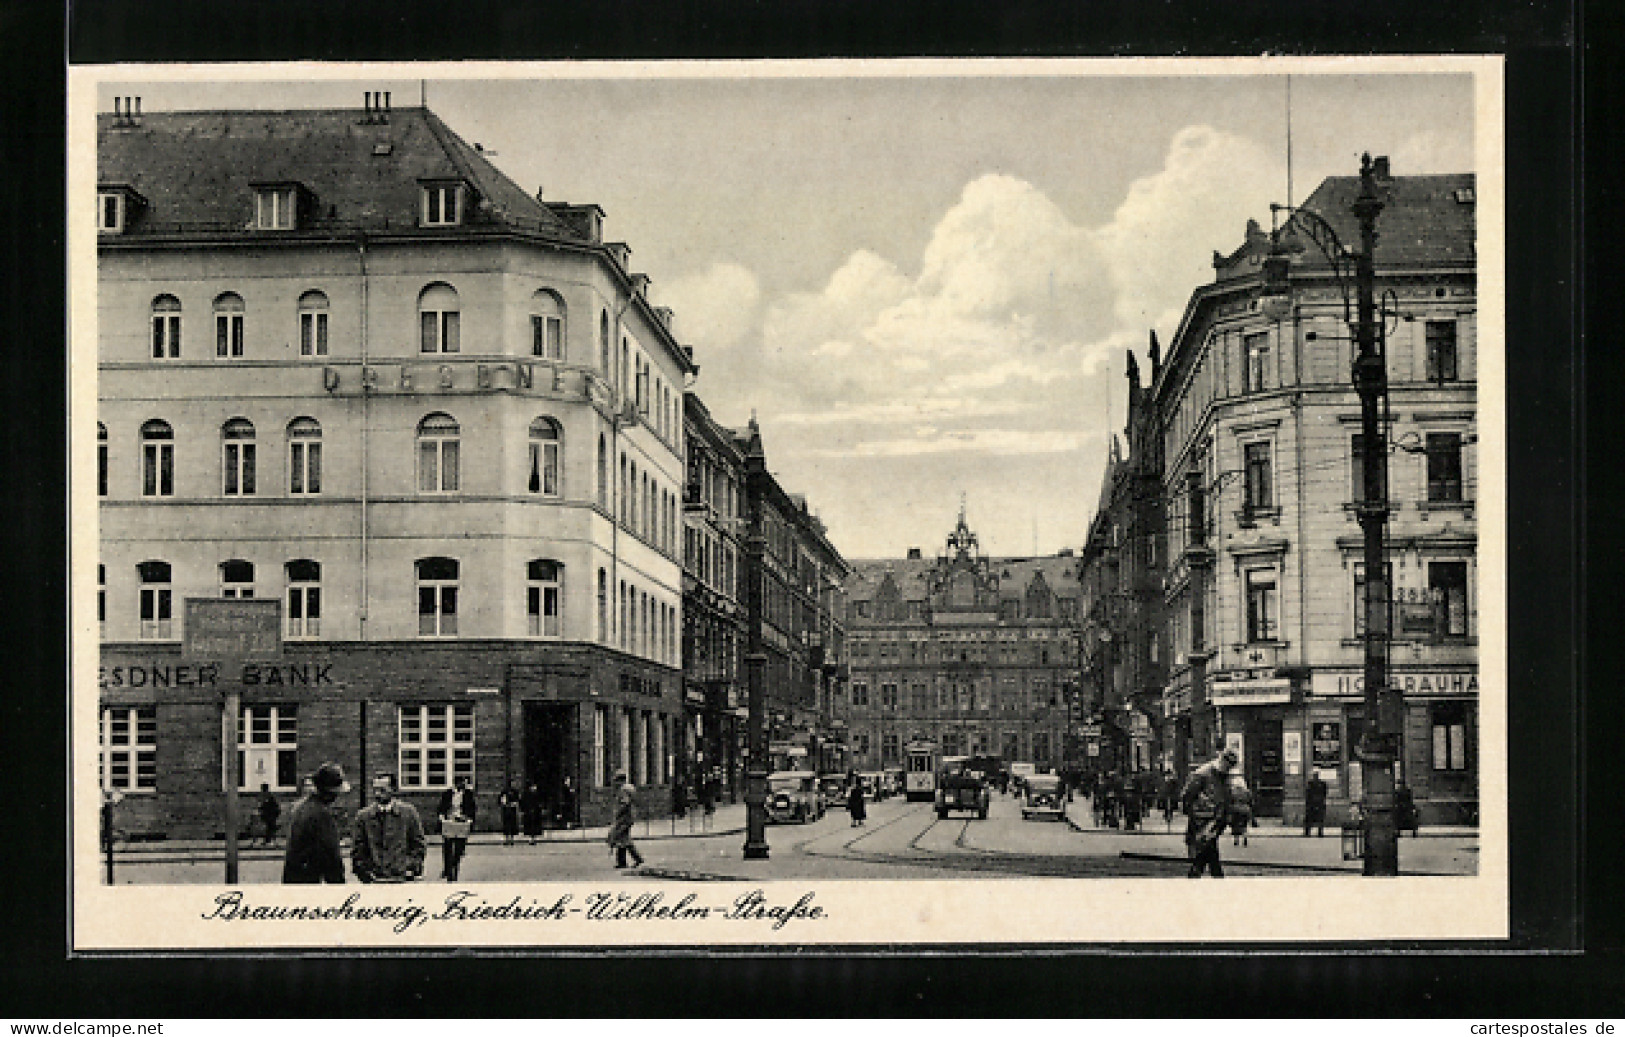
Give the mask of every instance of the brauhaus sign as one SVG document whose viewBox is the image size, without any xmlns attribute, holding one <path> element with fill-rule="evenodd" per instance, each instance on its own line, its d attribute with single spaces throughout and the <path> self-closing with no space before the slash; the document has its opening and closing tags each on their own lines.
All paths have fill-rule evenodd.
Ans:
<svg viewBox="0 0 1625 1037">
<path fill-rule="evenodd" d="M 1389 679 L 1391 686 L 1409 696 L 1446 695 L 1476 695 L 1480 692 L 1477 670 L 1441 669 L 1417 672 L 1390 672 Z M 1318 697 L 1340 697 L 1361 696 L 1364 692 L 1364 676 L 1357 672 L 1315 672 L 1312 677 L 1312 691 Z"/>
</svg>

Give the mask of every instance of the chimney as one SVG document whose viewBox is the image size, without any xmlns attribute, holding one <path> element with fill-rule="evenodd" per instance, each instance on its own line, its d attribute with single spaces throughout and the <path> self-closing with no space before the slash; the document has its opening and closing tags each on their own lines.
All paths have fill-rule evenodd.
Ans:
<svg viewBox="0 0 1625 1037">
<path fill-rule="evenodd" d="M 373 120 L 373 91 L 366 91 L 364 94 L 364 109 L 365 115 L 363 123 L 371 123 Z"/>
<path fill-rule="evenodd" d="M 922 550 L 918 547 L 910 547 L 907 552 L 907 560 L 922 560 Z"/>
<path fill-rule="evenodd" d="M 1390 164 L 1389 157 L 1385 155 L 1374 157 L 1373 164 L 1373 175 L 1375 179 L 1382 180 L 1387 180 L 1391 179 Z"/>
<path fill-rule="evenodd" d="M 141 113 L 141 97 L 137 95 L 134 99 L 134 123 L 139 124 Z M 1384 174 L 1386 177 L 1386 158 L 1383 158 L 1383 166 Z"/>
</svg>

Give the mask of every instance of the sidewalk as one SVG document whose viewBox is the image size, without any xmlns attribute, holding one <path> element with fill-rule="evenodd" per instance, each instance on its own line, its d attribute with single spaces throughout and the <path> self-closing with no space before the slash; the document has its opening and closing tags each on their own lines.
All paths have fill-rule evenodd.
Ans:
<svg viewBox="0 0 1625 1037">
<path fill-rule="evenodd" d="M 1325 835 L 1304 837 L 1301 827 L 1286 826 L 1278 818 L 1264 818 L 1247 831 L 1245 845 L 1236 845 L 1228 831 L 1219 844 L 1223 862 L 1310 872 L 1362 872 L 1362 858 L 1344 859 L 1341 825 L 1326 825 Z M 1177 813 L 1167 822 L 1160 811 L 1151 814 L 1137 831 L 1094 826 L 1088 800 L 1079 797 L 1069 808 L 1067 821 L 1071 828 L 1102 851 L 1133 859 L 1188 860 L 1184 841 L 1185 817 Z M 1477 828 L 1456 826 L 1422 827 L 1419 837 L 1401 835 L 1399 849 L 1402 873 L 1414 875 L 1469 875 L 1477 872 L 1478 836 Z"/>
<path fill-rule="evenodd" d="M 702 838 L 743 833 L 746 826 L 746 808 L 743 802 L 719 805 L 709 818 L 698 810 L 691 810 L 684 818 L 664 817 L 636 821 L 633 837 L 640 842 L 673 839 Z M 202 854 L 217 856 L 223 853 L 224 840 L 193 839 L 130 842 L 120 841 L 114 847 L 119 857 L 138 856 L 144 859 L 186 859 Z M 594 827 L 545 830 L 535 844 L 561 843 L 607 842 L 608 825 Z M 281 857 L 286 845 L 285 834 L 273 846 L 252 846 L 247 838 L 239 841 L 239 853 L 242 858 Z M 474 845 L 501 845 L 504 840 L 501 831 L 475 831 L 468 841 Z M 431 831 L 426 837 L 429 846 L 437 846 L 441 839 Z M 515 837 L 515 845 L 530 845 L 530 839 L 522 834 Z"/>
</svg>

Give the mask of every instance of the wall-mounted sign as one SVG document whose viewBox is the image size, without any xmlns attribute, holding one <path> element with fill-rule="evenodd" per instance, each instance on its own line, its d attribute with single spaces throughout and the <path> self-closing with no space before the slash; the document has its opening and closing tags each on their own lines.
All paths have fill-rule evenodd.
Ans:
<svg viewBox="0 0 1625 1037">
<path fill-rule="evenodd" d="M 1291 681 L 1287 679 L 1258 680 L 1213 681 L 1209 688 L 1208 699 L 1211 704 L 1222 706 L 1237 706 L 1291 703 Z"/>
<path fill-rule="evenodd" d="M 1302 770 L 1302 741 L 1301 732 L 1295 731 L 1283 731 L 1282 750 L 1286 775 L 1295 776 L 1300 774 Z"/>
<path fill-rule="evenodd" d="M 1480 692 L 1477 670 L 1461 670 L 1445 669 L 1422 672 L 1390 672 L 1390 685 L 1409 696 L 1444 695 L 1476 695 Z M 1311 679 L 1311 689 L 1314 695 L 1322 697 L 1356 697 L 1364 694 L 1364 675 L 1354 672 L 1315 672 Z"/>
<path fill-rule="evenodd" d="M 1326 722 L 1312 722 L 1311 727 L 1312 757 L 1313 766 L 1318 770 L 1336 768 L 1341 764 L 1342 740 L 1340 722 L 1330 721 Z"/>
<path fill-rule="evenodd" d="M 238 660 L 274 658 L 282 654 L 280 599 L 186 598 L 184 604 L 182 656 L 188 659 L 223 659 Z"/>
</svg>

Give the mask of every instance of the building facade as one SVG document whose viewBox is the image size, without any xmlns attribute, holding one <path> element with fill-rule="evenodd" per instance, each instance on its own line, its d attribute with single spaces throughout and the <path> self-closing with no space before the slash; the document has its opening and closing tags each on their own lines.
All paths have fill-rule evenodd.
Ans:
<svg viewBox="0 0 1625 1037">
<path fill-rule="evenodd" d="M 242 689 L 236 739 L 245 796 L 264 785 L 292 797 L 315 766 L 332 759 L 353 776 L 389 770 L 425 814 L 456 776 L 472 780 L 486 825 L 504 784 L 535 785 L 553 820 L 592 823 L 609 815 L 613 772 L 626 768 L 653 810 L 665 809 L 681 731 L 683 384 L 694 365 L 620 243 L 602 241 L 600 209 L 531 197 L 425 108 L 391 109 L 382 93 L 355 110 L 134 113 L 127 99 L 98 121 L 98 449 L 102 782 L 125 793 L 120 826 L 134 833 L 207 834 L 221 829 L 222 686 Z M 281 662 L 258 668 L 190 656 L 182 603 L 189 598 L 271 598 L 281 603 Z"/>
<path fill-rule="evenodd" d="M 1358 748 L 1365 723 L 1362 678 L 1364 635 L 1362 540 L 1355 504 L 1364 498 L 1359 401 L 1352 384 L 1351 286 L 1316 245 L 1309 220 L 1295 216 L 1274 236 L 1250 223 L 1246 241 L 1231 255 L 1215 255 L 1216 280 L 1194 292 L 1164 362 L 1155 364 L 1144 405 L 1154 413 L 1161 440 L 1161 490 L 1167 509 L 1159 642 L 1169 667 L 1160 716 L 1165 761 L 1181 771 L 1228 744 L 1237 748 L 1261 813 L 1299 819 L 1308 773 L 1319 772 L 1330 788 L 1333 818 L 1363 794 Z M 1393 177 L 1381 158 L 1374 166 L 1384 206 L 1377 220 L 1376 290 L 1386 300 L 1383 339 L 1388 375 L 1388 460 L 1391 682 L 1404 696 L 1404 733 L 1398 779 L 1412 790 L 1423 822 L 1474 822 L 1478 804 L 1478 591 L 1476 519 L 1476 301 L 1473 176 Z M 1360 240 L 1350 207 L 1360 188 L 1359 177 L 1333 177 L 1304 202 L 1351 248 Z M 1286 258 L 1284 281 L 1266 286 L 1265 261 Z"/>
<path fill-rule="evenodd" d="M 1077 695 L 1077 652 L 1080 591 L 1077 560 L 1069 552 L 1040 558 L 995 558 L 984 555 L 962 512 L 940 555 L 928 560 L 915 548 L 905 558 L 855 561 L 848 585 L 851 682 L 847 696 L 832 703 L 833 715 L 846 726 L 853 765 L 862 771 L 903 767 L 903 748 L 911 741 L 933 741 L 943 755 L 988 755 L 1058 771 L 1064 766 L 1071 702 Z"/>
</svg>

